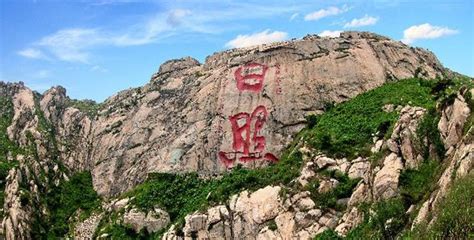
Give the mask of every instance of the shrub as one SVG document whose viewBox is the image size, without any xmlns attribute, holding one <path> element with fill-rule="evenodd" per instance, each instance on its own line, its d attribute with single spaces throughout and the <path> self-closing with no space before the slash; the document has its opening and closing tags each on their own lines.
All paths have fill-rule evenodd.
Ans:
<svg viewBox="0 0 474 240">
<path fill-rule="evenodd" d="M 429 160 L 425 160 L 417 169 L 407 169 L 401 172 L 399 179 L 399 186 L 401 190 L 401 194 L 407 206 L 420 202 L 425 196 L 431 192 L 436 181 L 438 175 L 439 165 L 440 165 L 438 161 Z"/>
<path fill-rule="evenodd" d="M 390 129 L 396 121 L 398 117 L 398 113 L 394 112 L 386 112 L 381 109 L 385 104 L 420 106 L 426 108 L 434 108 L 435 103 L 432 97 L 430 85 L 425 84 L 426 80 L 412 79 L 395 82 L 386 84 L 380 87 L 359 95 L 351 100 L 336 106 L 330 109 L 324 114 L 319 116 L 316 124 L 308 133 L 310 142 L 314 147 L 323 150 L 327 155 L 338 157 L 354 157 L 360 155 L 370 155 L 369 149 L 373 135 L 378 132 L 380 133 L 391 134 Z"/>
<path fill-rule="evenodd" d="M 337 201 L 338 199 L 350 197 L 354 189 L 360 180 L 361 179 L 350 179 L 347 174 L 345 174 L 339 171 L 333 171 L 323 170 L 320 174 L 333 178 L 339 181 L 339 184 L 329 192 L 322 193 L 318 193 L 319 181 L 314 181 L 309 183 L 308 188 L 311 194 L 311 197 L 317 206 L 318 206 L 322 209 L 333 208 L 341 209 L 343 206 L 337 206 Z"/>
<path fill-rule="evenodd" d="M 375 203 L 370 206 L 367 205 L 360 208 L 364 213 L 364 219 L 362 223 L 348 233 L 346 237 L 348 239 L 395 239 L 397 235 L 404 227 L 408 219 L 405 213 L 403 202 L 400 198 L 396 198 Z"/>
<path fill-rule="evenodd" d="M 145 211 L 152 208 L 157 205 L 167 211 L 170 215 L 171 221 L 175 223 L 179 226 L 184 223 L 184 217 L 188 214 L 197 210 L 202 210 L 210 204 L 215 204 L 223 202 L 229 199 L 231 195 L 236 194 L 246 189 L 252 191 L 268 185 L 289 185 L 293 179 L 297 177 L 302 163 L 302 156 L 300 152 L 295 150 L 294 143 L 285 152 L 278 163 L 269 165 L 268 167 L 256 169 L 248 169 L 237 166 L 231 171 L 224 174 L 221 178 L 205 179 L 200 178 L 196 173 L 173 174 L 169 173 L 157 173 L 149 174 L 148 179 L 133 190 L 125 194 L 125 196 L 135 196 L 132 203 Z M 300 141 L 297 138 L 295 142 Z"/>
<path fill-rule="evenodd" d="M 402 238 L 405 239 L 471 239 L 474 235 L 474 201 L 474 176 L 472 173 L 453 182 L 445 198 L 440 201 L 432 215 L 436 217 L 432 225 L 429 226 L 424 222 L 416 226 L 414 230 L 405 232 Z"/>
<path fill-rule="evenodd" d="M 70 219 L 79 208 L 83 213 L 82 217 L 83 219 L 91 214 L 93 210 L 100 207 L 100 200 L 92 185 L 92 178 L 90 173 L 86 172 L 81 172 L 72 176 L 69 181 L 63 181 L 58 186 L 53 188 L 46 196 L 46 203 L 50 212 L 48 228 L 48 238 L 56 238 L 63 237 L 69 230 L 69 226 L 68 224 Z"/>
<path fill-rule="evenodd" d="M 319 234 L 314 237 L 314 240 L 342 240 L 343 238 L 338 235 L 335 231 L 331 229 L 328 229 Z"/>
<path fill-rule="evenodd" d="M 445 153 L 445 149 L 437 126 L 440 119 L 439 115 L 434 108 L 430 108 L 418 125 L 416 132 L 418 143 L 418 147 L 422 152 L 424 159 L 430 158 L 430 147 L 432 146 L 435 148 L 437 156 L 433 156 L 431 157 L 443 158 Z"/>
<path fill-rule="evenodd" d="M 316 115 L 312 114 L 310 116 L 309 114 L 306 118 L 307 123 L 307 127 L 310 129 L 314 127 L 315 126 L 316 126 L 318 119 L 318 117 Z"/>
<path fill-rule="evenodd" d="M 79 109 L 79 110 L 87 115 L 92 118 L 96 116 L 98 112 L 102 107 L 102 105 L 95 102 L 96 101 L 85 99 L 86 100 L 82 100 L 70 99 L 68 103 L 69 106 Z"/>
</svg>

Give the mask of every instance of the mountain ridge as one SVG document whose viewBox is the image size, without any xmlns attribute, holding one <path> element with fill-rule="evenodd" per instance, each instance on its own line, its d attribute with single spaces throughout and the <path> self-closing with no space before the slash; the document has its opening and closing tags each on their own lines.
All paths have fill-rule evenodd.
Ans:
<svg viewBox="0 0 474 240">
<path fill-rule="evenodd" d="M 241 236 L 272 238 L 273 235 L 310 237 L 327 229 L 338 229 L 339 234 L 346 234 L 362 216 L 350 204 L 366 199 L 383 200 L 399 195 L 397 171 L 418 167 L 426 156 L 436 158 L 436 146 L 444 145 L 449 154 L 456 153 L 468 160 L 472 143 L 459 126 L 470 125 L 469 90 L 455 79 L 463 77 L 445 68 L 431 52 L 403 44 L 379 35 L 366 32 L 343 32 L 339 38 L 323 38 L 311 34 L 302 39 L 220 52 L 207 57 L 203 64 L 190 57 L 170 60 L 162 64 L 146 85 L 118 92 L 98 105 L 91 102 L 70 99 L 62 87 L 54 87 L 41 94 L 35 93 L 22 84 L 0 83 L 0 95 L 2 102 L 2 162 L 7 163 L 4 182 L 5 194 L 3 232 L 7 239 L 40 238 L 48 233 L 62 235 L 69 228 L 57 222 L 48 227 L 48 213 L 61 197 L 59 190 L 71 177 L 91 194 L 91 199 L 102 198 L 100 210 L 83 222 L 79 214 L 78 236 L 93 237 L 96 231 L 123 231 L 121 227 L 113 223 L 117 217 L 136 232 L 166 230 L 165 238 L 174 239 L 185 236 L 224 234 L 206 231 L 216 223 L 231 226 L 229 236 Z M 211 208 L 207 214 L 186 212 L 196 206 L 179 211 L 177 205 L 168 210 L 159 204 L 154 210 L 146 209 L 153 202 L 151 196 L 170 205 L 168 200 L 154 196 L 153 188 L 148 192 L 146 179 L 152 173 L 163 173 L 157 179 L 174 179 L 165 174 L 185 174 L 174 180 L 179 186 L 183 180 L 191 189 L 196 183 L 225 193 L 214 198 L 224 201 L 231 197 L 231 202 Z M 302 229 L 284 229 L 279 225 L 296 218 L 303 208 L 315 210 L 310 217 L 320 221 L 316 226 L 305 222 Z M 261 181 L 253 194 L 238 187 L 230 191 L 219 187 L 233 184 L 241 171 L 248 178 Z M 349 135 L 357 131 L 336 118 L 331 109 L 354 123 L 363 122 L 362 138 L 355 140 Z M 298 182 L 309 191 L 287 194 L 292 200 L 287 204 L 279 197 L 290 182 Z M 388 90 L 355 106 L 340 104 L 355 99 L 367 98 L 365 93 L 383 86 Z M 315 124 L 322 129 L 308 135 L 312 143 L 301 141 L 295 136 Z M 421 134 L 423 148 L 410 141 L 411 137 L 420 135 L 416 130 L 420 122 L 429 130 Z M 346 212 L 336 210 L 338 200 L 350 197 L 344 204 L 352 207 Z M 284 154 L 286 147 L 295 140 L 294 150 L 302 159 Z M 275 212 L 262 207 L 261 195 L 275 206 Z M 376 174 L 369 162 L 376 157 L 382 162 Z M 464 176 L 472 167 L 454 162 L 454 171 L 461 165 Z M 261 232 L 268 221 L 277 221 L 277 227 Z M 89 212 L 98 206 L 86 202 L 81 208 Z M 259 210 L 255 219 L 246 211 L 247 207 Z M 151 182 L 151 186 L 166 190 L 173 187 Z M 319 172 L 327 167 L 344 173 Z M 294 211 L 287 209 L 288 205 L 303 204 Z M 221 178 L 224 183 L 201 181 Z M 168 229 L 169 222 L 184 221 Z M 73 177 L 84 171 L 92 176 Z M 293 169 L 296 159 L 303 169 Z M 326 119 L 316 117 L 326 112 L 330 113 Z M 284 180 L 269 177 L 273 172 Z M 435 203 L 427 202 L 423 212 Z M 442 136 L 428 135 L 439 130 Z M 377 119 L 366 119 L 362 112 Z M 332 156 L 330 152 L 340 152 L 341 156 Z M 122 197 L 136 191 L 137 196 Z M 438 97 L 439 108 L 431 95 Z M 228 220 L 240 217 L 240 223 Z M 374 135 L 374 143 L 366 143 Z M 364 182 L 354 182 L 358 178 L 364 178 Z M 343 222 L 339 217 L 348 214 Z M 430 116 L 429 120 L 422 120 L 425 115 Z M 234 180 L 232 168 L 237 172 Z M 195 179 L 194 172 L 202 176 Z M 382 114 L 370 115 L 382 110 Z M 179 199 L 187 204 L 188 199 Z"/>
</svg>

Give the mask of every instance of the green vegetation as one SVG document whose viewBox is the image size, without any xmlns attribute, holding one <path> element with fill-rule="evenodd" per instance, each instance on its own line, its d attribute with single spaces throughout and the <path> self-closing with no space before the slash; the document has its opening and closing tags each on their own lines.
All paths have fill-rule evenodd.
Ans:
<svg viewBox="0 0 474 240">
<path fill-rule="evenodd" d="M 188 214 L 197 210 L 202 210 L 209 206 L 223 202 L 229 199 L 231 195 L 236 194 L 246 189 L 252 191 L 268 185 L 291 185 L 291 181 L 298 176 L 302 161 L 302 155 L 293 144 L 283 155 L 278 164 L 273 164 L 267 167 L 258 169 L 247 169 L 237 165 L 232 171 L 225 174 L 220 178 L 206 179 L 201 178 L 195 173 L 178 174 L 160 173 L 150 174 L 147 181 L 146 181 L 124 196 L 134 196 L 133 204 L 145 211 L 152 209 L 156 205 L 166 210 L 170 215 L 171 221 L 179 226 L 184 225 L 184 217 Z M 119 238 L 133 237 L 133 234 L 128 234 L 127 227 L 112 225 L 107 225 L 108 233 L 114 233 Z M 112 216 L 109 216 L 109 222 L 114 222 Z M 299 142 L 299 136 L 295 141 Z M 160 234 L 154 234 L 155 237 Z"/>
<path fill-rule="evenodd" d="M 275 219 L 271 219 L 273 220 L 268 221 L 267 226 L 268 226 L 270 230 L 274 231 L 278 229 L 278 227 L 276 223 Z"/>
<path fill-rule="evenodd" d="M 425 223 L 422 223 L 416 227 L 413 231 L 408 231 L 403 235 L 402 239 L 472 239 L 474 235 L 474 176 L 472 173 L 464 177 L 453 182 L 445 198 L 440 203 L 437 209 L 433 214 L 437 217 L 432 225 L 428 228 Z"/>
<path fill-rule="evenodd" d="M 413 204 L 419 203 L 420 201 L 425 199 L 426 195 L 430 193 L 433 189 L 436 183 L 436 179 L 438 178 L 440 170 L 440 162 L 433 160 L 426 160 L 416 169 L 407 169 L 401 172 L 399 179 L 399 186 L 406 206 Z"/>
<path fill-rule="evenodd" d="M 346 237 L 348 239 L 395 239 L 398 233 L 403 230 L 409 218 L 405 214 L 405 208 L 402 199 L 398 198 L 388 200 L 375 203 L 370 206 L 369 205 L 359 207 L 364 213 L 364 218 L 363 222 L 351 231 L 350 231 Z"/>
<path fill-rule="evenodd" d="M 330 155 L 351 157 L 368 154 L 368 146 L 372 137 L 378 132 L 379 137 L 388 137 L 398 116 L 396 112 L 388 113 L 381 111 L 381 107 L 386 104 L 420 106 L 429 110 L 418 126 L 415 141 L 425 160 L 417 169 L 407 169 L 401 173 L 399 185 L 401 193 L 401 197 L 380 202 L 363 204 L 358 208 L 364 212 L 364 220 L 361 224 L 348 233 L 345 239 L 395 239 L 399 236 L 403 239 L 465 239 L 472 238 L 474 234 L 474 212 L 474 181 L 471 174 L 469 179 L 454 183 L 453 188 L 438 209 L 436 223 L 428 230 L 427 225 L 421 225 L 414 231 L 407 230 L 413 220 L 406 213 L 409 206 L 423 202 L 434 189 L 442 167 L 438 159 L 443 159 L 445 151 L 437 126 L 440 118 L 440 110 L 447 105 L 452 104 L 458 91 L 463 88 L 471 89 L 474 85 L 471 79 L 423 80 L 411 79 L 388 84 L 360 95 L 348 102 L 342 103 L 316 119 L 308 119 L 313 127 L 309 130 L 313 145 L 323 150 Z M 332 230 L 328 230 L 318 235 L 315 239 L 342 239 Z M 465 97 L 470 107 L 474 106 L 470 93 L 466 91 Z M 472 124 L 472 113 L 465 127 L 464 134 Z M 376 154 L 370 156 L 374 165 L 381 156 Z"/>
<path fill-rule="evenodd" d="M 11 169 L 17 165 L 17 161 L 8 161 L 8 157 L 9 153 L 13 157 L 21 152 L 20 148 L 13 142 L 8 138 L 7 132 L 7 128 L 11 123 L 13 116 L 13 105 L 10 99 L 4 97 L 0 97 L 0 160 L 0 206 L 3 206 L 4 200 L 4 191 L 6 182 L 6 178 L 10 169 Z M 0 214 L 1 218 L 3 215 L 3 210 Z"/>
<path fill-rule="evenodd" d="M 219 179 L 212 179 L 206 180 L 201 178 L 195 173 L 180 174 L 158 173 L 150 174 L 149 179 L 143 184 L 142 184 L 128 194 L 135 197 L 133 203 L 144 210 L 151 209 L 156 205 L 167 210 L 172 220 L 182 220 L 186 214 L 203 208 L 211 204 L 219 203 L 227 200 L 230 196 L 239 192 L 245 189 L 254 190 L 268 185 L 283 184 L 289 184 L 291 180 L 298 176 L 299 170 L 302 161 L 300 152 L 295 152 L 292 154 L 288 154 L 282 158 L 279 164 L 272 165 L 268 167 L 259 169 L 246 169 L 238 166 L 230 172 L 225 174 Z"/>
<path fill-rule="evenodd" d="M 328 229 L 326 230 L 314 237 L 314 240 L 339 240 L 344 239 L 338 235 L 335 231 L 331 229 Z"/>
<path fill-rule="evenodd" d="M 439 115 L 434 108 L 430 108 L 421 121 L 418 125 L 416 132 L 418 143 L 418 147 L 422 152 L 424 159 L 433 158 L 437 158 L 442 159 L 445 153 L 445 149 L 437 126 L 440 119 Z M 430 156 L 430 147 L 434 147 L 436 154 L 435 156 Z"/>
<path fill-rule="evenodd" d="M 361 179 L 350 179 L 347 174 L 343 174 L 342 172 L 338 171 L 332 171 L 324 170 L 319 173 L 328 177 L 338 180 L 339 184 L 334 188 L 327 192 L 323 193 L 318 193 L 319 181 L 314 181 L 310 182 L 307 186 L 307 190 L 311 192 L 311 197 L 317 206 L 318 206 L 322 209 L 335 208 L 342 211 L 343 206 L 339 206 L 337 203 L 338 199 L 346 198 L 350 197 L 354 189 L 360 180 Z"/>
<path fill-rule="evenodd" d="M 102 105 L 95 102 L 96 101 L 85 99 L 86 100 L 69 99 L 69 101 L 68 105 L 75 108 L 79 109 L 82 112 L 86 114 L 90 117 L 92 118 L 96 116 L 99 111 L 102 107 Z"/>
<path fill-rule="evenodd" d="M 368 156 L 372 138 L 377 132 L 379 136 L 389 136 L 391 129 L 399 116 L 396 111 L 390 112 L 386 112 L 382 110 L 383 105 L 390 104 L 404 106 L 406 105 L 419 106 L 429 109 L 435 107 L 435 102 L 432 97 L 431 92 L 431 84 L 424 80 L 414 79 L 410 79 L 386 84 L 373 90 L 361 94 L 350 101 L 340 104 L 330 109 L 316 120 L 311 121 L 314 126 L 310 129 L 309 134 L 310 143 L 315 147 L 322 150 L 330 156 L 343 157 Z"/>
<path fill-rule="evenodd" d="M 86 172 L 81 172 L 72 176 L 69 181 L 63 181 L 58 186 L 53 188 L 46 196 L 46 203 L 48 208 L 51 212 L 50 213 L 48 225 L 46 228 L 48 233 L 48 239 L 56 239 L 62 237 L 70 231 L 69 226 L 71 217 L 80 210 L 80 214 L 79 219 L 85 219 L 96 209 L 100 207 L 100 200 L 92 185 L 92 178 L 90 173 Z"/>
</svg>

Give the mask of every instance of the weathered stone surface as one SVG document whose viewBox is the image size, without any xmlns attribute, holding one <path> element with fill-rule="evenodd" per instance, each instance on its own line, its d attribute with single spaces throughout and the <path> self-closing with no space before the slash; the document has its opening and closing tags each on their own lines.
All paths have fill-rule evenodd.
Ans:
<svg viewBox="0 0 474 240">
<path fill-rule="evenodd" d="M 210 55 L 203 64 L 189 57 L 166 62 L 145 86 L 120 92 L 106 100 L 97 116 L 90 116 L 71 105 L 64 88 L 54 87 L 42 94 L 33 92 L 22 84 L 6 84 L 0 81 L 0 96 L 10 98 L 13 104 L 13 120 L 7 131 L 8 137 L 23 147 L 34 145 L 39 160 L 22 157 L 18 158 L 19 166 L 10 172 L 5 190 L 3 233 L 7 239 L 28 239 L 33 208 L 21 205 L 22 190 L 18 187 L 20 179 L 34 199 L 39 197 L 39 189 L 49 189 L 75 171 L 92 171 L 94 187 L 104 197 L 116 196 L 142 182 L 149 172 L 173 172 L 196 171 L 204 175 L 216 175 L 237 164 L 252 168 L 264 166 L 269 162 L 278 161 L 282 150 L 292 139 L 293 134 L 304 126 L 308 113 L 322 113 L 326 102 L 340 103 L 386 82 L 413 76 L 417 71 L 427 78 L 453 73 L 443 67 L 432 53 L 418 48 L 412 48 L 376 34 L 345 31 L 339 38 L 324 38 L 309 36 L 302 39 L 242 49 L 234 49 Z M 285 201 L 279 197 L 279 187 L 270 186 L 251 193 L 246 191 L 234 196 L 227 206 L 222 205 L 202 213 L 195 213 L 189 220 L 186 231 L 204 238 L 236 238 L 274 237 L 285 239 L 307 239 L 328 228 L 336 228 L 338 223 L 342 232 L 351 227 L 350 221 L 342 223 L 339 218 L 343 215 L 334 211 L 320 212 L 307 194 L 294 194 Z M 397 106 L 386 106 L 386 112 L 400 111 L 401 115 L 390 140 L 376 140 L 373 150 L 377 152 L 386 147 L 393 153 L 386 157 L 382 168 L 367 169 L 364 164 L 318 156 L 319 161 L 312 161 L 317 154 L 304 155 L 304 159 L 311 162 L 298 180 L 303 185 L 316 176 L 317 167 L 348 172 L 353 176 L 363 176 L 363 181 L 348 201 L 349 208 L 360 201 L 385 199 L 396 195 L 399 170 L 415 166 L 420 162 L 419 154 L 412 141 L 417 123 L 425 111 L 417 108 Z M 450 157 L 455 156 L 456 160 L 439 181 L 441 192 L 445 191 L 450 183 L 448 176 L 469 174 L 473 166 L 472 139 L 463 138 L 461 129 L 469 113 L 464 98 L 460 94 L 453 104 L 444 110 L 439 127 Z M 157 231 L 169 222 L 169 218 L 128 209 L 127 203 L 119 201 L 106 209 L 116 211 L 125 207 L 127 222 L 137 221 L 136 228 Z M 96 218 L 79 226 L 89 235 L 96 222 Z M 236 125 L 246 121 L 250 130 L 239 135 Z M 442 193 L 431 198 L 426 207 L 435 206 Z M 330 190 L 337 182 L 325 179 L 326 190 Z M 45 172 L 51 179 L 45 183 L 37 180 Z M 46 217 L 47 211 L 40 202 L 37 207 Z M 273 220 L 278 228 L 272 231 L 268 226 Z M 248 144 L 241 135 L 254 136 Z M 180 238 L 168 230 L 169 239 Z M 63 171 L 62 164 L 70 171 Z"/>
<path fill-rule="evenodd" d="M 422 157 L 419 152 L 421 151 L 416 148 L 414 143 L 417 139 L 416 131 L 419 123 L 424 115 L 426 110 L 420 107 L 405 106 L 401 110 L 399 119 L 395 125 L 391 136 L 390 141 L 386 141 L 390 144 L 389 149 L 393 152 L 401 155 L 405 162 L 405 166 L 408 168 L 416 168 L 421 161 Z M 393 146 L 394 143 L 398 143 L 398 146 Z M 417 140 L 422 141 L 422 138 Z"/>
<path fill-rule="evenodd" d="M 471 111 L 462 95 L 458 94 L 455 99 L 453 104 L 447 107 L 442 111 L 441 118 L 438 124 L 438 128 L 441 134 L 446 149 L 448 149 L 454 145 L 461 140 L 462 136 L 463 127 L 465 122 Z"/>
<path fill-rule="evenodd" d="M 367 176 L 368 172 L 370 169 L 370 162 L 364 159 L 360 158 L 352 164 L 350 168 L 349 167 L 348 176 L 351 178 L 363 178 Z"/>
<path fill-rule="evenodd" d="M 363 214 L 355 207 L 353 208 L 352 208 L 344 214 L 340 221 L 340 223 L 335 229 L 335 231 L 339 233 L 340 235 L 345 236 L 348 232 L 350 230 L 355 227 L 362 222 L 363 218 Z"/>
<path fill-rule="evenodd" d="M 20 185 L 22 181 L 24 181 L 25 176 L 23 176 L 19 170 L 15 169 L 11 169 L 8 174 L 6 187 L 5 192 L 4 206 L 3 207 L 5 216 L 2 223 L 3 235 L 7 240 L 22 239 L 31 239 L 30 233 L 31 229 L 31 221 L 33 212 L 31 208 L 22 206 L 21 199 L 22 194 L 25 194 L 23 190 L 20 189 Z"/>
<path fill-rule="evenodd" d="M 403 44 L 378 35 L 364 32 L 345 32 L 338 38 L 306 37 L 302 39 L 255 47 L 229 50 L 209 56 L 203 65 L 189 57 L 165 62 L 146 86 L 120 92 L 103 102 L 103 109 L 96 118 L 91 119 L 66 104 L 65 89 L 57 87 L 46 92 L 40 99 L 40 107 L 58 129 L 58 138 L 69 143 L 61 149 L 61 157 L 68 167 L 78 170 L 92 169 L 94 188 L 103 196 L 117 195 L 144 180 L 148 172 L 197 171 L 203 174 L 217 174 L 240 162 L 249 167 L 259 167 L 270 161 L 276 161 L 294 133 L 302 128 L 305 122 L 304 116 L 323 111 L 325 102 L 341 102 L 382 84 L 387 81 L 410 77 L 421 70 L 427 78 L 441 75 L 445 70 L 433 54 L 418 48 L 411 48 Z M 240 154 L 235 162 L 233 152 L 242 152 L 241 145 L 235 145 L 230 117 L 240 113 L 254 114 L 262 124 L 259 130 L 251 129 L 252 133 L 259 132 L 265 144 L 256 149 L 254 144 L 243 152 L 259 152 L 263 157 L 255 161 L 240 161 Z M 29 89 L 22 87 L 13 94 L 16 104 L 14 123 L 9 129 L 9 135 L 14 139 L 20 141 L 26 129 L 30 129 L 36 120 L 31 118 L 34 107 L 33 94 Z"/>
<path fill-rule="evenodd" d="M 74 239 L 77 240 L 88 240 L 93 239 L 94 234 L 99 224 L 102 217 L 102 214 L 93 213 L 90 217 L 85 220 L 77 225 L 74 230 Z"/>
<path fill-rule="evenodd" d="M 136 232 L 140 232 L 144 228 L 151 233 L 156 232 L 162 229 L 167 226 L 170 222 L 170 218 L 168 213 L 158 208 L 157 208 L 147 213 L 142 212 L 135 207 L 124 214 L 123 219 L 124 224 L 129 224 Z"/>
<path fill-rule="evenodd" d="M 393 153 L 385 158 L 382 169 L 375 175 L 374 184 L 374 197 L 378 199 L 387 199 L 392 197 L 398 194 L 398 186 L 400 171 L 404 168 L 400 157 Z"/>
<path fill-rule="evenodd" d="M 121 199 L 114 202 L 113 202 L 111 206 L 113 210 L 118 211 L 121 209 L 125 208 L 129 202 L 130 200 L 130 198 L 126 197 L 128 198 Z"/>
<path fill-rule="evenodd" d="M 279 200 L 279 193 L 281 188 L 277 186 L 277 187 L 268 186 L 250 194 L 245 191 L 241 193 L 235 204 L 230 206 L 231 210 L 238 214 L 242 214 L 242 218 L 250 219 L 256 223 L 260 224 L 276 217 L 278 213 L 282 208 L 281 202 Z"/>
</svg>

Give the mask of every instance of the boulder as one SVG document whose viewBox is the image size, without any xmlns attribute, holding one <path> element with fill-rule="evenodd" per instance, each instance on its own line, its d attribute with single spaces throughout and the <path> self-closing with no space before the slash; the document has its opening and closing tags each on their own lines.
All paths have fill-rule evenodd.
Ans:
<svg viewBox="0 0 474 240">
<path fill-rule="evenodd" d="M 144 228 L 151 233 L 156 232 L 162 229 L 167 226 L 170 222 L 170 218 L 168 213 L 158 208 L 153 209 L 147 213 L 142 212 L 136 208 L 133 208 L 124 214 L 123 219 L 123 223 L 129 225 L 133 228 L 135 232 L 139 232 Z"/>
</svg>

